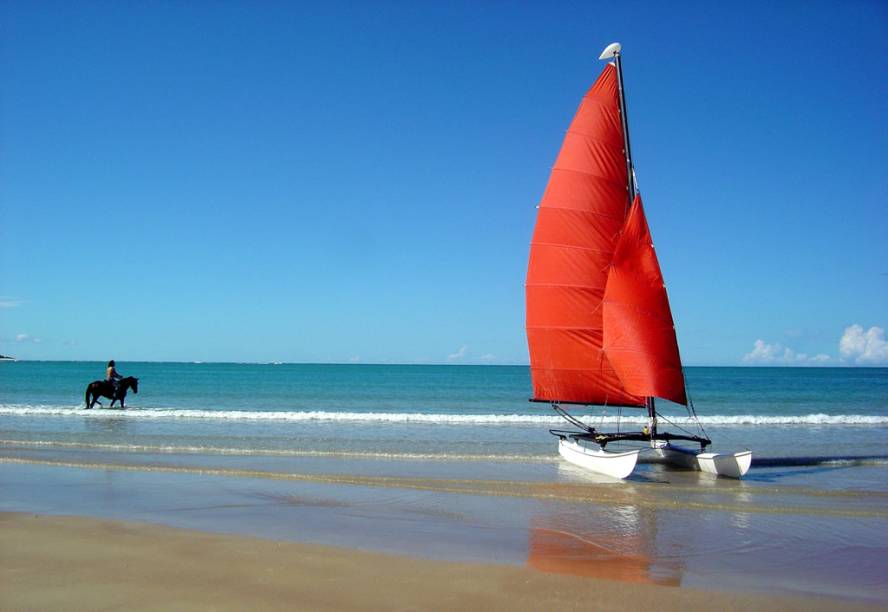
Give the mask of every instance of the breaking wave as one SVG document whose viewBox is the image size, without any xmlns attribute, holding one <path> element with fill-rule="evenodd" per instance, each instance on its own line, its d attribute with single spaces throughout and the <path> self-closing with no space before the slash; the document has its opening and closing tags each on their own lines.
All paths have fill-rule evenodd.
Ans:
<svg viewBox="0 0 888 612">
<path fill-rule="evenodd" d="M 380 459 L 423 460 L 431 460 L 519 462 L 551 462 L 556 459 L 551 455 L 458 453 L 446 452 L 427 453 L 419 452 L 387 452 L 383 451 L 287 449 L 244 447 L 225 447 L 206 445 L 109 443 L 93 442 L 71 442 L 56 440 L 40 440 L 0 439 L 0 447 L 57 450 L 73 450 L 175 454 L 187 454 L 288 457 Z"/>
<path fill-rule="evenodd" d="M 233 421 L 335 422 L 447 424 L 456 425 L 558 425 L 564 422 L 560 417 L 553 415 L 502 414 L 469 414 L 402 412 L 278 411 L 206 410 L 199 409 L 159 408 L 96 409 L 86 410 L 81 406 L 73 407 L 42 405 L 0 404 L 0 415 L 27 417 L 71 417 L 97 419 L 181 419 Z M 835 415 L 821 414 L 789 415 L 707 415 L 698 417 L 703 425 L 748 426 L 770 426 L 774 425 L 793 426 L 838 426 L 847 425 L 870 426 L 888 426 L 888 416 L 877 416 L 850 414 Z M 609 415 L 602 417 L 581 417 L 583 421 L 591 425 L 620 423 L 627 424 L 645 424 L 647 419 L 642 415 L 617 416 Z M 688 417 L 668 417 L 668 422 L 678 425 L 693 425 L 693 420 Z"/>
</svg>

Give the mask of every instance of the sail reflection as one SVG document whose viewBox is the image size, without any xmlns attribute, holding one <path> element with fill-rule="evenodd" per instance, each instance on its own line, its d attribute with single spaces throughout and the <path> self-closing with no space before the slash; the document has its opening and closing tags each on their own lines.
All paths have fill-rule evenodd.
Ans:
<svg viewBox="0 0 888 612">
<path fill-rule="evenodd" d="M 531 520 L 527 565 L 542 572 L 590 577 L 625 582 L 678 586 L 681 582 L 683 567 L 678 557 L 661 557 L 656 554 L 656 513 L 642 510 L 635 505 L 613 507 L 585 508 L 588 512 L 580 515 L 575 512 L 537 516 Z"/>
</svg>

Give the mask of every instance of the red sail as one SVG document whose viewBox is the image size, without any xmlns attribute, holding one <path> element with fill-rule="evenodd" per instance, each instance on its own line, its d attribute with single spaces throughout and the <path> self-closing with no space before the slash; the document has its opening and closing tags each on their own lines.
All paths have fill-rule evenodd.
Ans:
<svg viewBox="0 0 888 612">
<path fill-rule="evenodd" d="M 602 301 L 617 238 L 626 218 L 627 198 L 627 178 L 615 67 L 609 63 L 585 96 L 567 133 L 540 205 L 531 247 L 526 285 L 526 323 L 535 400 L 635 406 L 644 406 L 643 394 L 627 392 L 603 349 Z"/>
<path fill-rule="evenodd" d="M 625 389 L 635 395 L 664 398 L 681 404 L 687 404 L 683 375 L 672 316 L 665 287 L 640 197 L 636 196 L 627 218 L 624 229 L 617 242 L 603 300 L 604 348 Z"/>
</svg>

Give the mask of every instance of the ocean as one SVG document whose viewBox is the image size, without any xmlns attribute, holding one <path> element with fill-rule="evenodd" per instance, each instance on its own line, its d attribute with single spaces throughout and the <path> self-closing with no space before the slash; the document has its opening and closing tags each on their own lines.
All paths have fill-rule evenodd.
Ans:
<svg viewBox="0 0 888 612">
<path fill-rule="evenodd" d="M 607 568 L 632 566 L 632 580 L 730 590 L 809 594 L 888 604 L 888 587 L 883 580 L 888 556 L 888 368 L 792 368 L 688 367 L 685 373 L 699 419 L 717 451 L 753 450 L 753 467 L 741 481 L 663 467 L 642 452 L 636 471 L 624 482 L 605 481 L 560 460 L 550 429 L 565 426 L 548 405 L 528 402 L 530 383 L 527 366 L 337 365 L 119 362 L 121 374 L 139 377 L 139 393 L 127 395 L 126 410 L 83 409 L 86 384 L 103 376 L 104 362 L 0 362 L 0 511 L 98 516 L 443 559 L 524 564 L 550 571 L 622 579 Z M 574 410 L 586 423 L 633 429 L 645 421 L 640 410 Z M 683 407 L 662 403 L 661 427 L 696 428 Z"/>
<path fill-rule="evenodd" d="M 529 402 L 529 370 L 523 366 L 351 365 L 121 362 L 122 374 L 139 377 L 139 394 L 128 394 L 125 411 L 101 409 L 83 410 L 85 385 L 103 376 L 104 362 L 0 362 L 0 434 L 4 440 L 24 442 L 218 450 L 432 455 L 443 460 L 473 455 L 551 459 L 555 442 L 546 429 L 564 424 L 548 405 Z M 736 446 L 753 449 L 757 460 L 785 456 L 837 457 L 886 454 L 881 438 L 888 432 L 888 368 L 790 368 L 688 367 L 686 375 L 699 420 L 719 450 Z M 644 423 L 642 411 L 608 408 L 572 411 L 588 422 L 614 428 Z M 683 407 L 661 402 L 658 407 L 669 421 L 686 429 L 696 427 Z"/>
</svg>

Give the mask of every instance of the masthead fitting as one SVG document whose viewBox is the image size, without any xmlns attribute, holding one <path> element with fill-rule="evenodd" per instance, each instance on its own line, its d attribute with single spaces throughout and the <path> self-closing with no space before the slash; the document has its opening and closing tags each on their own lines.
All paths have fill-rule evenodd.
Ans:
<svg viewBox="0 0 888 612">
<path fill-rule="evenodd" d="M 599 60 L 606 60 L 612 58 L 621 52 L 621 46 L 619 42 L 614 42 L 607 46 L 600 55 Z"/>
</svg>

